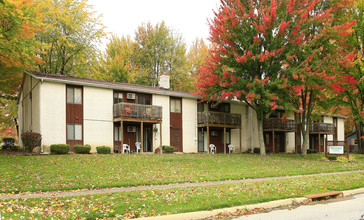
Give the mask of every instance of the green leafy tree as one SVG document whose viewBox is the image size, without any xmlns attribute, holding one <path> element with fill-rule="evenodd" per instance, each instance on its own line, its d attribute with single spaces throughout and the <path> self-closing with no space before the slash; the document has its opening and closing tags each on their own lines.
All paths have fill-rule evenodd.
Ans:
<svg viewBox="0 0 364 220">
<path fill-rule="evenodd" d="M 102 67 L 102 79 L 107 80 L 121 82 L 128 82 L 133 83 L 134 78 L 133 77 L 133 73 L 136 69 L 133 61 L 135 44 L 129 37 L 124 37 L 119 38 L 114 35 L 112 35 L 109 42 L 106 47 L 106 49 L 102 56 L 100 63 Z"/>
<path fill-rule="evenodd" d="M 42 43 L 40 55 L 44 63 L 38 65 L 38 70 L 41 72 L 59 74 L 64 75 L 77 74 L 81 75 L 90 70 L 92 61 L 96 59 L 97 53 L 96 45 L 104 34 L 102 25 L 99 19 L 92 10 L 91 6 L 87 4 L 87 0 L 39 0 L 43 7 L 42 8 L 44 15 L 44 21 L 46 25 L 43 31 L 37 33 L 36 39 Z"/>
<path fill-rule="evenodd" d="M 182 40 L 181 35 L 175 32 L 166 26 L 164 22 L 154 25 L 150 23 L 140 25 L 135 34 L 135 41 L 136 45 L 135 54 L 135 61 L 138 67 L 138 73 L 144 77 L 135 83 L 137 83 L 152 86 L 158 86 L 159 78 L 161 74 L 168 74 L 171 78 L 171 88 L 175 89 L 177 81 L 184 72 L 184 70 L 186 47 Z"/>
</svg>

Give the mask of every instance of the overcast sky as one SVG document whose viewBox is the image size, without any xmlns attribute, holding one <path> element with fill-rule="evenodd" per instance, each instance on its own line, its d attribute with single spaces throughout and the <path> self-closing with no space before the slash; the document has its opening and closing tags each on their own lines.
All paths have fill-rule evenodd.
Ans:
<svg viewBox="0 0 364 220">
<path fill-rule="evenodd" d="M 206 42 L 209 35 L 208 19 L 213 18 L 213 10 L 216 10 L 220 4 L 220 0 L 88 0 L 88 4 L 93 5 L 95 10 L 99 13 L 103 14 L 102 22 L 107 27 L 106 31 L 111 32 L 120 37 L 124 35 L 128 35 L 132 38 L 134 38 L 134 33 L 138 26 L 149 21 L 153 24 L 157 24 L 164 20 L 167 26 L 168 26 L 180 33 L 188 46 L 197 38 L 203 38 Z"/>
</svg>

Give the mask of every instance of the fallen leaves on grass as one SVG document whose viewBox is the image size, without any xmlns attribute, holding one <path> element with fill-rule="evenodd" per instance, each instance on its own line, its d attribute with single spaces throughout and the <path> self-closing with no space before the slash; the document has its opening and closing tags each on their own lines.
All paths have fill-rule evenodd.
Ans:
<svg viewBox="0 0 364 220">
<path fill-rule="evenodd" d="M 363 173 L 354 173 L 352 174 L 347 174 L 299 178 L 246 183 L 232 184 L 213 186 L 182 188 L 172 189 L 139 191 L 75 197 L 59 198 L 45 198 L 20 200 L 12 200 L 0 201 L 0 208 L 2 215 L 5 219 L 18 219 L 22 217 L 26 218 L 31 217 L 43 219 L 49 219 L 53 218 L 57 219 L 96 218 L 113 218 L 120 219 L 163 215 L 204 210 L 209 210 L 228 207 L 264 202 L 275 200 L 302 196 L 308 194 L 337 190 L 353 189 L 355 188 L 364 187 L 364 177 Z"/>
</svg>

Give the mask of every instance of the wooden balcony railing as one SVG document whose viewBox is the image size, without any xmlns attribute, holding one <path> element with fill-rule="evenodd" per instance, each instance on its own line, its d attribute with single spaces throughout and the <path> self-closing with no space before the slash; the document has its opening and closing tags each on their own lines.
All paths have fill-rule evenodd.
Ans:
<svg viewBox="0 0 364 220">
<path fill-rule="evenodd" d="M 317 122 L 313 122 L 312 124 L 311 122 L 310 129 L 310 133 L 334 133 L 334 124 L 329 123 Z"/>
<path fill-rule="evenodd" d="M 283 121 L 282 119 L 276 118 L 271 118 L 267 119 L 264 119 L 263 122 L 263 130 L 270 130 L 289 131 L 295 131 L 296 129 L 296 124 L 295 120 L 287 119 Z"/>
<path fill-rule="evenodd" d="M 114 118 L 142 119 L 151 120 L 162 120 L 162 107 L 160 106 L 146 105 L 127 103 L 116 103 L 118 104 L 114 104 L 113 112 Z"/>
<path fill-rule="evenodd" d="M 240 127 L 241 125 L 241 115 L 239 114 L 226 113 L 214 112 L 209 112 L 206 111 L 202 112 L 198 112 L 198 124 L 200 125 L 215 124 L 232 126 L 236 127 Z"/>
</svg>

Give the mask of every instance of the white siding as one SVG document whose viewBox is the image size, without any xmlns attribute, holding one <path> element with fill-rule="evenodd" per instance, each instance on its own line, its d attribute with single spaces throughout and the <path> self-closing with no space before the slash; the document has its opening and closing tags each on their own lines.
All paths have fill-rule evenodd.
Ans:
<svg viewBox="0 0 364 220">
<path fill-rule="evenodd" d="M 333 124 L 333 117 L 328 116 L 324 116 L 323 118 L 323 122 L 326 123 Z M 333 141 L 333 135 L 329 134 L 331 135 L 327 135 L 327 140 L 331 141 L 332 139 Z"/>
<path fill-rule="evenodd" d="M 287 132 L 286 135 L 286 147 L 285 152 L 288 153 L 294 153 L 295 151 L 295 132 Z M 290 113 L 287 118 L 287 119 L 291 119 L 293 120 L 295 119 L 294 114 L 295 113 Z"/>
<path fill-rule="evenodd" d="M 337 139 L 340 140 L 345 140 L 345 120 L 342 118 L 338 118 L 337 121 L 338 125 L 337 123 Z"/>
<path fill-rule="evenodd" d="M 161 106 L 162 108 L 162 145 L 170 145 L 170 107 L 169 96 L 156 95 L 152 95 L 152 104 L 157 106 Z M 160 146 L 160 130 L 159 125 L 155 125 L 158 129 L 158 131 L 157 135 L 155 135 L 153 143 L 154 147 L 153 150 Z"/>
<path fill-rule="evenodd" d="M 88 144 L 92 146 L 91 152 L 96 152 L 96 147 L 103 145 L 113 148 L 113 90 L 109 89 L 96 88 L 92 87 L 84 87 L 83 91 L 84 103 L 84 144 Z"/>
<path fill-rule="evenodd" d="M 193 99 L 182 98 L 182 117 L 183 129 L 182 127 L 183 135 L 183 152 L 189 153 L 198 151 L 197 144 L 197 100 Z"/>
<path fill-rule="evenodd" d="M 231 105 L 231 113 L 236 114 L 240 114 L 241 116 L 241 132 L 240 129 L 232 129 L 231 132 L 231 143 L 235 148 L 235 153 L 239 153 L 244 152 L 248 150 L 247 133 L 248 132 L 247 119 L 247 106 L 243 104 L 233 103 Z M 240 136 L 241 134 L 241 144 L 240 141 Z M 227 151 L 228 153 L 228 148 Z M 240 130 L 240 134 L 239 133 Z"/>
<path fill-rule="evenodd" d="M 41 111 L 41 131 L 44 149 L 45 151 L 49 151 L 49 146 L 52 144 L 65 144 L 66 142 L 66 88 L 65 84 L 54 83 L 48 82 L 42 82 L 40 91 L 41 93 L 40 107 Z"/>
</svg>

